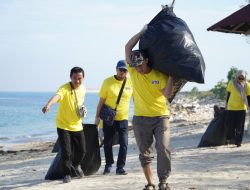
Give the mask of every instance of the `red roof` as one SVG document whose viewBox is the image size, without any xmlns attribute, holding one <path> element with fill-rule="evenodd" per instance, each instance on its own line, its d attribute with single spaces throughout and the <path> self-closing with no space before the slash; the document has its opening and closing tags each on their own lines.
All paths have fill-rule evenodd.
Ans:
<svg viewBox="0 0 250 190">
<path fill-rule="evenodd" d="M 250 4 L 248 4 L 248 5 L 230 15 L 217 23 L 213 25 L 206 30 L 210 31 L 215 31 L 228 33 L 245 34 L 250 34 Z"/>
</svg>

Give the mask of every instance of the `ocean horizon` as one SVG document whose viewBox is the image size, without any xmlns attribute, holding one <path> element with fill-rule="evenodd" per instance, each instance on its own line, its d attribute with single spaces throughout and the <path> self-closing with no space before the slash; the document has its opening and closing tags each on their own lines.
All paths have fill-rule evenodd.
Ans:
<svg viewBox="0 0 250 190">
<path fill-rule="evenodd" d="M 56 140 L 57 136 L 56 128 L 55 124 L 55 120 L 57 108 L 57 104 L 52 106 L 50 111 L 46 114 L 41 113 L 42 108 L 47 102 L 51 96 L 53 96 L 54 92 L 0 92 L 0 146 L 4 146 L 14 144 L 19 144 L 40 141 L 51 141 Z M 88 111 L 86 119 L 85 117 L 83 123 L 94 123 L 95 119 L 96 107 L 99 101 L 98 91 L 87 91 L 85 98 L 85 104 Z M 132 116 L 132 112 L 131 110 L 133 106 L 131 102 L 130 111 L 130 119 Z"/>
</svg>

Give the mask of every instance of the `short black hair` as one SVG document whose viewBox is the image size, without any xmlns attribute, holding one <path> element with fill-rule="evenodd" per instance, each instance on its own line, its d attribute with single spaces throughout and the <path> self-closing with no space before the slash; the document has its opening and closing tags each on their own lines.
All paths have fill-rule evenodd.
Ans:
<svg viewBox="0 0 250 190">
<path fill-rule="evenodd" d="M 70 76 L 71 78 L 73 74 L 76 73 L 80 73 L 80 71 L 83 75 L 84 78 L 84 70 L 80 67 L 73 67 L 70 72 Z"/>
</svg>

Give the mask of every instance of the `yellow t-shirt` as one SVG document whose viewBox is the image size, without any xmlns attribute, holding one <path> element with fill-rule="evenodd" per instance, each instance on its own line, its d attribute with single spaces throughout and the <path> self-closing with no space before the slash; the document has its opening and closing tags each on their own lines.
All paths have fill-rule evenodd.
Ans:
<svg viewBox="0 0 250 190">
<path fill-rule="evenodd" d="M 104 80 L 101 89 L 99 93 L 99 97 L 106 99 L 104 103 L 114 109 L 115 108 L 117 99 L 123 82 L 123 81 L 116 80 L 114 76 L 113 76 Z M 128 120 L 129 111 L 130 99 L 132 95 L 133 90 L 132 85 L 130 78 L 127 77 L 127 79 L 121 98 L 117 108 L 116 113 L 115 120 Z"/>
<path fill-rule="evenodd" d="M 141 74 L 137 72 L 134 68 L 131 68 L 127 63 L 127 66 L 131 79 L 133 85 L 134 111 L 134 115 L 139 116 L 155 117 L 158 116 L 169 115 L 169 111 L 166 103 L 166 99 L 162 93 L 162 91 L 165 87 L 167 83 L 168 77 L 168 76 L 160 72 L 153 69 L 147 74 Z"/>
<path fill-rule="evenodd" d="M 59 105 L 56 117 L 56 124 L 57 128 L 58 128 L 70 131 L 81 131 L 82 129 L 82 120 L 77 114 L 77 108 L 75 95 L 73 91 L 71 91 L 71 88 L 70 83 L 66 83 L 60 87 L 56 93 L 56 94 L 60 96 L 59 103 Z M 77 89 L 75 90 L 78 102 L 79 107 L 83 104 L 86 91 L 85 87 L 82 85 Z"/>
<path fill-rule="evenodd" d="M 227 110 L 246 110 L 247 108 L 239 92 L 236 88 L 233 83 L 233 81 L 230 81 L 228 84 L 227 89 L 226 89 L 230 94 L 229 100 L 228 101 Z M 248 97 L 250 94 L 250 85 L 247 81 L 246 94 Z"/>
</svg>

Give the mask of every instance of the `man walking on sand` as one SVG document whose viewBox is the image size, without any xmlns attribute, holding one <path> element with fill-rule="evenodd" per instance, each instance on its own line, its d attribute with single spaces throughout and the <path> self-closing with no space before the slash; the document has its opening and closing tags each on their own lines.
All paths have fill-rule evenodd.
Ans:
<svg viewBox="0 0 250 190">
<path fill-rule="evenodd" d="M 155 190 L 155 186 L 153 182 L 153 172 L 151 166 L 153 155 L 152 149 L 153 137 L 155 137 L 156 142 L 155 147 L 157 151 L 157 172 L 159 180 L 159 190 L 171 190 L 168 186 L 167 179 L 169 177 L 171 169 L 170 150 L 169 146 L 170 140 L 169 112 L 166 98 L 172 94 L 173 78 L 166 75 L 149 67 L 149 61 L 146 55 L 143 55 L 139 50 L 133 51 L 132 50 L 148 27 L 146 25 L 142 30 L 131 38 L 127 43 L 125 48 L 126 60 L 128 65 L 128 69 L 133 86 L 134 91 L 133 95 L 134 99 L 134 111 L 133 124 L 135 137 L 140 152 L 139 157 L 147 183 L 147 184 L 143 190 Z"/>
<path fill-rule="evenodd" d="M 101 89 L 99 93 L 100 99 L 97 107 L 96 116 L 96 120 L 95 122 L 98 126 L 101 117 L 99 117 L 101 109 L 104 104 L 114 109 L 117 105 L 116 114 L 113 125 L 103 122 L 104 144 L 105 161 L 106 163 L 103 174 L 105 175 L 110 174 L 112 166 L 114 162 L 113 153 L 113 139 L 116 132 L 118 132 L 119 138 L 119 146 L 120 144 L 117 160 L 116 175 L 125 175 L 128 173 L 123 169 L 126 163 L 128 140 L 128 124 L 129 108 L 130 100 L 133 91 L 131 82 L 130 78 L 127 78 L 127 69 L 126 64 L 124 60 L 119 60 L 116 66 L 116 75 L 106 78 L 103 83 Z M 117 100 L 119 96 L 120 92 L 121 92 L 120 100 L 118 106 L 117 104 Z M 123 84 L 124 88 L 122 89 Z"/>
<path fill-rule="evenodd" d="M 61 158 L 63 162 L 64 172 L 64 177 L 63 182 L 67 183 L 71 181 L 71 167 L 74 167 L 79 177 L 83 177 L 83 172 L 81 168 L 80 164 L 84 157 L 86 150 L 85 139 L 82 126 L 82 120 L 80 116 L 78 116 L 77 111 L 78 107 L 83 104 L 86 91 L 84 86 L 82 85 L 84 77 L 84 70 L 79 67 L 75 67 L 71 69 L 70 76 L 71 81 L 61 86 L 56 93 L 48 102 L 43 108 L 42 111 L 43 113 L 47 113 L 52 105 L 58 102 L 59 105 L 56 117 L 56 124 L 59 142 L 61 149 Z M 72 163 L 71 156 L 71 145 L 72 141 L 76 145 L 79 157 L 77 157 Z"/>
</svg>

